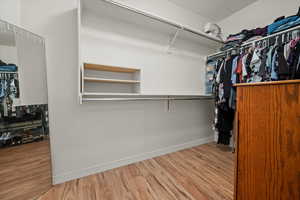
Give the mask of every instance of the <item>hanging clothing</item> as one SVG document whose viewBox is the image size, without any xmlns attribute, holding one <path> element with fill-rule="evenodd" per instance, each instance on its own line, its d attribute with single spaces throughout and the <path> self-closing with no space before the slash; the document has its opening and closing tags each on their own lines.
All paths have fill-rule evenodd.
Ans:
<svg viewBox="0 0 300 200">
<path fill-rule="evenodd" d="M 18 75 L 16 71 L 18 69 L 16 65 L 11 64 L 7 65 L 7 64 L 0 60 L 0 116 L 3 117 L 9 117 L 12 112 L 12 110 L 13 100 L 19 98 L 20 94 Z"/>
<path fill-rule="evenodd" d="M 235 84 L 237 81 L 237 76 L 236 72 L 238 64 L 239 56 L 236 56 L 233 60 L 232 64 L 231 79 L 232 84 Z"/>
<path fill-rule="evenodd" d="M 216 105 L 217 109 L 216 114 L 216 122 L 215 126 L 218 133 L 218 143 L 228 145 L 230 142 L 232 127 L 232 122 L 234 114 L 234 109 L 230 108 L 233 104 L 229 101 L 232 100 L 232 85 L 234 81 L 232 81 L 233 76 L 231 75 L 235 74 L 238 62 L 238 56 L 230 56 L 224 60 L 217 74 L 216 78 L 216 82 L 218 90 L 216 90 Z"/>
<path fill-rule="evenodd" d="M 216 69 L 213 80 L 216 107 L 215 112 L 215 129 L 218 133 L 218 143 L 221 144 L 229 145 L 232 134 L 233 124 L 236 106 L 236 89 L 232 86 L 237 83 L 251 83 L 267 81 L 272 81 L 296 79 L 300 79 L 300 38 L 298 33 L 298 38 L 296 37 L 294 32 L 282 35 L 268 38 L 262 41 L 257 43 L 252 47 L 244 46 L 245 48 L 240 55 L 230 56 L 229 57 L 226 51 L 227 58 L 218 58 L 218 66 L 214 69 Z M 300 24 L 300 7 L 297 15 L 292 16 L 285 18 L 284 16 L 278 18 L 270 25 L 263 28 L 259 28 L 251 30 L 242 30 L 240 33 L 229 35 L 222 50 L 228 49 L 234 47 L 238 47 L 247 40 L 251 41 L 262 36 L 287 29 Z M 290 38 L 292 36 L 292 41 Z"/>
<path fill-rule="evenodd" d="M 237 80 L 236 83 L 241 83 L 243 80 L 243 55 L 238 58 L 237 67 L 235 72 L 237 76 Z"/>
<path fill-rule="evenodd" d="M 300 77 L 300 69 L 299 65 L 300 61 L 300 41 L 298 41 L 296 45 L 292 48 L 288 61 L 288 63 L 290 67 L 290 78 L 293 79 L 299 79 Z"/>
<path fill-rule="evenodd" d="M 278 68 L 278 79 L 281 80 L 288 80 L 289 78 L 289 69 L 286 59 L 284 55 L 284 45 L 280 45 L 277 50 Z"/>
<path fill-rule="evenodd" d="M 273 50 L 274 53 L 272 54 L 271 67 L 271 80 L 274 81 L 278 80 L 278 76 L 277 71 L 278 73 L 277 66 L 278 68 L 277 55 L 277 47 L 278 49 L 277 45 Z"/>
<path fill-rule="evenodd" d="M 220 82 L 223 83 L 224 87 L 224 98 L 227 99 L 230 97 L 230 93 L 232 85 L 231 78 L 232 67 L 234 58 L 232 57 L 231 57 L 227 59 L 223 68 L 222 69 L 220 77 Z"/>
<path fill-rule="evenodd" d="M 218 105 L 218 118 L 217 122 L 216 127 L 219 133 L 218 138 L 218 144 L 230 145 L 230 140 L 232 135 L 231 132 L 233 128 L 234 115 L 235 111 L 229 107 L 229 105 L 225 102 Z"/>
</svg>

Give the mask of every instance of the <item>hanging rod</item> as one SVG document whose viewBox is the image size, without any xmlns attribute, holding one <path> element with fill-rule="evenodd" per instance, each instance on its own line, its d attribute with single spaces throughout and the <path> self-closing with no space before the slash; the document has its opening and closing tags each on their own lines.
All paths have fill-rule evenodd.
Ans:
<svg viewBox="0 0 300 200">
<path fill-rule="evenodd" d="M 206 100 L 214 98 L 211 96 L 206 96 L 204 97 L 200 97 L 182 98 L 166 98 L 168 97 L 162 98 L 84 98 L 81 100 L 86 101 L 142 101 L 140 100 L 147 101 L 164 100 Z"/>
<path fill-rule="evenodd" d="M 213 41 L 217 42 L 221 44 L 224 44 L 224 42 L 215 37 L 211 36 L 208 35 L 203 32 L 200 32 L 184 26 L 170 21 L 155 15 L 151 14 L 145 12 L 132 7 L 127 6 L 118 2 L 111 0 L 101 0 L 103 1 L 128 10 L 135 13 L 139 14 L 152 19 L 165 23 L 178 28 L 189 32 L 200 36 Z"/>
<path fill-rule="evenodd" d="M 232 51 L 232 50 L 236 50 L 242 48 L 256 43 L 261 41 L 265 40 L 282 35 L 286 33 L 292 32 L 296 30 L 300 29 L 300 25 L 299 25 L 292 28 L 278 32 L 268 36 L 255 40 L 250 42 L 244 43 L 240 46 L 235 48 L 231 48 L 227 50 L 218 52 L 207 56 L 207 60 L 212 58 L 222 56 L 227 54 L 225 53 Z"/>
</svg>

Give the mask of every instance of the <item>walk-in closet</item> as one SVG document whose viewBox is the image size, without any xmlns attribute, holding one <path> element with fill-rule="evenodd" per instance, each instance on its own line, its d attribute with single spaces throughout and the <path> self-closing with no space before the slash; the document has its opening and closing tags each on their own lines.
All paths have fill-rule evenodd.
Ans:
<svg viewBox="0 0 300 200">
<path fill-rule="evenodd" d="M 300 3 L 296 0 L 285 2 L 278 0 L 184 0 L 51 0 L 0 0 L 0 200 L 300 200 Z"/>
</svg>

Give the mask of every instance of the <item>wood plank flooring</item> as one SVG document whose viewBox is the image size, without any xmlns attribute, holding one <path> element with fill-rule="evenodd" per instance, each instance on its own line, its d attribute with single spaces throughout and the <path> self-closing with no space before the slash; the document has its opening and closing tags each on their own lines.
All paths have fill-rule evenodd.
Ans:
<svg viewBox="0 0 300 200">
<path fill-rule="evenodd" d="M 51 165 L 50 159 L 49 142 L 47 141 L 41 141 L 43 142 L 38 142 L 2 149 L 0 149 L 0 200 L 30 200 L 35 199 L 39 197 L 50 189 L 52 184 Z"/>
<path fill-rule="evenodd" d="M 225 152 L 218 149 L 214 143 L 212 143 L 185 150 L 140 162 L 101 173 L 71 181 L 56 186 L 38 200 L 233 200 L 234 169 L 234 155 L 230 152 Z"/>
</svg>

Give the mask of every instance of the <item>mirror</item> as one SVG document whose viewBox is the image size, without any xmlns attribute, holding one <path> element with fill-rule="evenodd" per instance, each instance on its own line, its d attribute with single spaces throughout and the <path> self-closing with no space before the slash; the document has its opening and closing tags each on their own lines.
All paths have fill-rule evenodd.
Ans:
<svg viewBox="0 0 300 200">
<path fill-rule="evenodd" d="M 47 85 L 46 76 L 46 60 L 44 39 L 37 35 L 4 21 L 0 20 L 0 200 L 19 200 L 35 199 L 49 190 L 52 184 L 51 162 L 49 136 Z"/>
</svg>

